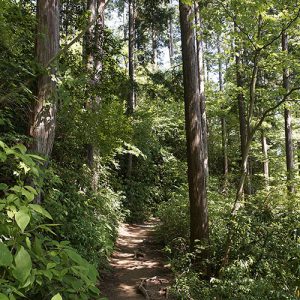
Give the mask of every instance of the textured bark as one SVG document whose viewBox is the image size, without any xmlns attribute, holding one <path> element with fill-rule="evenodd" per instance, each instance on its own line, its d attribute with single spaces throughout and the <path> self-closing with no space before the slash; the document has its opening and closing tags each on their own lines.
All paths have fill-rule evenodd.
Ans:
<svg viewBox="0 0 300 300">
<path fill-rule="evenodd" d="M 47 157 L 51 155 L 55 136 L 56 118 L 57 105 L 56 84 L 52 79 L 51 76 L 55 75 L 56 70 L 55 66 L 51 66 L 40 75 L 39 74 L 37 81 L 37 89 L 36 100 L 33 109 L 33 116 L 30 133 L 33 139 L 32 145 L 31 147 L 32 151 Z M 36 59 L 41 68 L 46 68 L 53 57 L 55 57 L 59 50 L 59 0 L 37 0 L 37 27 L 36 50 Z"/>
<path fill-rule="evenodd" d="M 89 19 L 89 23 L 93 24 L 89 28 L 85 36 L 85 50 L 84 48 L 86 63 L 88 70 L 91 74 L 91 82 L 92 86 L 98 85 L 100 80 L 102 69 L 103 43 L 104 35 L 104 16 L 105 0 L 88 0 L 87 6 L 90 14 Z M 101 97 L 92 97 L 89 101 L 91 106 L 98 106 Z"/>
<path fill-rule="evenodd" d="M 173 66 L 174 62 L 174 41 L 173 24 L 173 20 L 172 16 L 170 16 L 169 21 L 169 28 L 168 33 L 169 37 L 168 42 L 169 53 L 170 65 Z M 172 5 L 172 0 L 169 0 L 169 4 Z"/>
<path fill-rule="evenodd" d="M 241 53 L 237 44 L 236 45 L 236 53 L 235 57 L 236 75 L 236 84 L 238 89 L 240 89 L 237 96 L 238 108 L 239 119 L 240 139 L 240 145 L 242 161 L 241 164 L 241 172 L 244 174 L 246 167 L 246 174 L 242 176 L 242 179 L 245 175 L 245 181 L 246 183 L 249 172 L 249 156 L 246 152 L 247 150 L 248 132 L 251 129 L 247 127 L 246 111 L 244 95 L 242 90 L 241 90 L 244 86 L 242 73 L 241 68 L 242 66 Z M 243 184 L 243 191 L 245 190 L 246 194 L 249 194 L 249 190 L 248 185 Z M 235 30 L 237 30 L 236 25 L 235 26 Z"/>
<path fill-rule="evenodd" d="M 128 60 L 129 76 L 129 80 L 130 86 L 128 99 L 127 104 L 127 114 L 131 116 L 134 112 L 136 105 L 135 79 L 135 54 L 134 56 L 135 48 L 135 0 L 129 0 L 128 4 L 129 6 L 129 33 L 128 48 L 129 56 Z M 130 178 L 132 173 L 133 163 L 133 158 L 132 154 L 128 154 L 127 169 L 127 177 Z"/>
<path fill-rule="evenodd" d="M 224 115 L 222 115 L 221 120 L 222 143 L 223 161 L 223 168 L 224 182 L 224 186 L 223 184 L 224 192 L 227 188 L 228 182 L 228 174 L 229 170 L 228 159 L 228 151 L 227 130 L 227 124 L 226 119 Z M 219 87 L 219 91 L 222 92 L 224 91 L 223 77 L 222 70 L 222 61 L 221 56 L 220 58 L 221 52 L 220 42 L 218 39 L 218 52 L 219 56 L 218 63 L 218 75 Z"/>
<path fill-rule="evenodd" d="M 129 72 L 130 88 L 127 106 L 127 110 L 128 114 L 133 114 L 136 104 L 135 82 L 135 63 L 134 59 L 135 45 L 135 0 L 129 0 L 129 41 L 128 45 L 129 59 L 128 58 L 129 66 Z"/>
<path fill-rule="evenodd" d="M 210 80 L 210 67 L 209 62 L 207 58 L 204 58 L 203 61 L 204 76 L 204 80 L 205 82 L 209 82 Z M 203 45 L 203 49 L 206 51 L 204 52 L 208 52 L 208 43 L 207 39 L 206 39 L 202 41 Z"/>
<path fill-rule="evenodd" d="M 239 91 L 237 97 L 238 102 L 239 122 L 240 131 L 241 151 L 241 155 L 243 156 L 245 149 L 247 141 L 247 129 L 245 111 L 244 97 L 243 92 Z M 237 87 L 239 88 L 243 88 L 243 84 L 242 75 L 240 70 L 241 66 L 241 63 L 240 54 L 238 54 L 235 59 L 236 67 L 236 79 Z"/>
<path fill-rule="evenodd" d="M 286 108 L 285 108 L 284 112 L 285 126 L 285 142 L 286 156 L 287 178 L 287 184 L 288 192 L 290 193 L 294 193 L 295 189 L 294 185 L 291 181 L 293 180 L 294 176 L 295 167 L 294 162 L 293 136 L 292 129 L 292 115 L 290 110 Z M 288 68 L 284 68 L 283 73 L 283 88 L 288 92 L 290 88 L 289 87 L 289 72 Z M 288 37 L 287 35 L 284 31 L 282 34 L 282 51 L 284 51 L 288 52 Z"/>
<path fill-rule="evenodd" d="M 208 213 L 204 161 L 203 144 L 201 114 L 200 102 L 199 81 L 197 53 L 195 38 L 195 31 L 191 22 L 194 12 L 193 7 L 183 4 L 180 0 L 180 20 L 182 47 L 183 67 L 184 89 L 185 111 L 187 146 L 188 173 L 190 208 L 190 232 L 191 244 L 192 250 L 197 239 L 203 242 L 208 242 L 209 236 Z"/>
<path fill-rule="evenodd" d="M 153 27 L 155 26 L 152 26 L 151 38 L 152 40 L 152 62 L 154 69 L 155 70 L 157 66 L 158 53 L 157 48 L 157 35 L 154 28 Z"/>
<path fill-rule="evenodd" d="M 204 53 L 203 42 L 201 37 L 203 29 L 201 17 L 199 4 L 195 2 L 194 4 L 195 12 L 195 23 L 196 27 L 198 27 L 200 32 L 196 32 L 196 45 L 197 53 L 198 67 L 199 85 L 200 99 L 201 121 L 201 125 L 203 142 L 202 144 L 203 148 L 204 162 L 204 169 L 206 178 L 208 178 L 209 173 L 208 160 L 208 130 L 206 112 L 206 104 L 205 87 L 204 64 Z"/>
<path fill-rule="evenodd" d="M 88 0 L 87 4 L 87 8 L 90 14 L 89 17 L 89 22 L 91 25 L 86 33 L 85 37 L 84 58 L 86 61 L 86 66 L 90 76 L 90 85 L 91 89 L 88 93 L 92 95 L 87 99 L 86 108 L 94 112 L 96 112 L 99 108 L 101 99 L 99 95 L 95 93 L 96 87 L 100 83 L 102 70 L 103 49 L 104 31 L 104 16 L 105 0 Z M 87 162 L 92 172 L 92 186 L 94 190 L 97 190 L 99 178 L 99 164 L 97 160 L 99 153 L 96 147 L 92 144 L 87 144 Z"/>
<path fill-rule="evenodd" d="M 264 176 L 265 184 L 268 189 L 269 185 L 269 166 L 268 149 L 267 139 L 265 133 L 265 132 L 263 129 L 261 133 L 262 147 L 262 151 L 264 160 L 263 161 L 263 172 Z"/>
</svg>

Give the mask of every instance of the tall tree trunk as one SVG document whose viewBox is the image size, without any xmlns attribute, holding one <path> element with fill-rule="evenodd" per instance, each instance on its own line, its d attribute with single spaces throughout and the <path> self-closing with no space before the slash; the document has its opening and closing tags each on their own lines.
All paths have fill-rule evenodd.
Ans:
<svg viewBox="0 0 300 300">
<path fill-rule="evenodd" d="M 246 116 L 245 109 L 244 96 L 242 91 L 239 91 L 237 96 L 238 108 L 239 119 L 240 135 L 240 145 L 242 161 L 241 164 L 241 169 L 244 174 L 245 170 L 246 167 L 246 172 L 245 176 L 247 180 L 247 178 L 249 173 L 249 158 L 247 154 L 246 153 L 247 149 L 248 132 Z M 237 44 L 236 47 L 235 63 L 236 69 L 236 80 L 237 88 L 242 89 L 243 87 L 243 78 L 241 70 L 241 63 L 242 65 L 241 57 L 241 53 Z M 245 190 L 246 188 L 246 193 L 249 194 L 249 190 L 246 184 Z M 235 30 L 237 30 L 236 25 L 235 26 Z M 246 159 L 245 161 L 243 160 Z"/>
<path fill-rule="evenodd" d="M 123 31 L 124 41 L 126 40 L 128 35 L 128 31 L 126 27 L 127 27 L 128 22 L 127 20 L 128 14 L 126 5 L 126 1 L 124 1 L 123 16 Z"/>
<path fill-rule="evenodd" d="M 287 178 L 287 184 L 288 192 L 290 193 L 294 193 L 295 189 L 294 185 L 292 181 L 294 177 L 295 166 L 294 165 L 294 154 L 293 143 L 292 122 L 292 118 L 291 111 L 287 108 L 286 107 L 284 111 L 285 127 L 285 140 L 286 156 Z M 283 87 L 288 93 L 289 89 L 289 72 L 288 68 L 284 68 L 283 73 Z M 282 51 L 284 51 L 288 52 L 288 36 L 285 31 L 282 34 Z"/>
<path fill-rule="evenodd" d="M 90 86 L 91 90 L 88 91 L 90 95 L 86 104 L 88 110 L 89 108 L 92 112 L 96 113 L 99 108 L 100 103 L 101 99 L 99 95 L 95 92 L 97 85 L 100 83 L 102 70 L 103 43 L 104 37 L 104 14 L 105 0 L 88 0 L 87 5 L 88 10 L 90 14 L 89 21 L 92 24 L 88 30 L 85 37 L 85 47 L 84 51 L 87 69 L 90 74 Z M 88 165 L 92 172 L 92 186 L 95 191 L 97 190 L 99 178 L 99 162 L 97 161 L 99 154 L 97 148 L 91 143 L 87 145 L 87 159 Z"/>
<path fill-rule="evenodd" d="M 171 67 L 173 66 L 174 62 L 174 41 L 173 24 L 173 19 L 172 14 L 169 19 L 168 26 L 169 24 L 169 29 L 168 33 L 169 37 L 168 41 L 169 55 L 170 63 Z M 169 0 L 169 3 L 171 7 L 172 5 L 172 0 Z"/>
<path fill-rule="evenodd" d="M 197 52 L 199 84 L 200 99 L 201 121 L 201 125 L 203 142 L 202 144 L 203 148 L 204 162 L 204 169 L 206 178 L 208 178 L 209 173 L 208 162 L 208 130 L 206 112 L 206 105 L 205 88 L 204 65 L 204 52 L 202 36 L 203 27 L 199 5 L 196 1 L 194 4 L 195 12 L 195 24 L 199 29 L 196 34 L 196 46 Z"/>
<path fill-rule="evenodd" d="M 268 190 L 269 187 L 269 166 L 268 149 L 267 139 L 265 133 L 265 132 L 263 129 L 261 132 L 262 147 L 263 159 L 263 170 L 265 185 Z"/>
<path fill-rule="evenodd" d="M 129 0 L 128 5 L 129 3 L 129 38 L 128 47 L 129 57 L 128 61 L 129 69 L 129 84 L 130 84 L 128 100 L 127 105 L 127 114 L 131 116 L 134 112 L 136 105 L 135 79 L 135 63 L 134 59 L 135 45 L 135 0 Z M 130 153 L 128 156 L 127 177 L 131 177 L 133 161 L 133 157 Z"/>
<path fill-rule="evenodd" d="M 49 66 L 50 61 L 56 56 L 59 50 L 59 21 L 60 17 L 58 0 L 37 0 L 37 25 L 36 48 L 36 59 L 41 68 L 47 69 L 47 71 L 37 77 L 37 81 L 36 100 L 33 107 L 33 111 L 32 120 L 30 126 L 30 133 L 32 140 L 31 150 L 34 152 L 47 158 L 51 155 L 54 142 L 56 123 L 57 101 L 57 90 L 56 83 L 52 79 L 56 72 L 56 69 L 53 65 Z M 41 193 L 36 198 L 37 204 L 42 202 Z"/>
<path fill-rule="evenodd" d="M 208 57 L 204 58 L 203 57 L 203 62 L 204 76 L 204 80 L 205 82 L 209 82 L 210 78 L 210 69 L 209 62 L 207 58 Z M 207 39 L 202 41 L 203 45 L 203 48 L 207 54 L 208 52 L 208 43 Z"/>
<path fill-rule="evenodd" d="M 156 69 L 157 65 L 157 55 L 158 57 L 157 48 L 157 35 L 155 31 L 154 26 L 152 26 L 151 34 L 152 44 L 152 62 L 154 70 Z"/>
<path fill-rule="evenodd" d="M 190 207 L 190 231 L 191 247 L 193 250 L 196 239 L 204 243 L 208 243 L 209 237 L 208 210 L 207 203 L 206 179 L 205 178 L 203 144 L 201 115 L 198 66 L 197 53 L 195 39 L 195 31 L 191 22 L 192 18 L 194 14 L 194 10 L 192 6 L 187 5 L 180 1 L 180 20 L 182 47 L 183 67 L 184 89 L 185 111 L 187 146 L 188 176 Z"/>
<path fill-rule="evenodd" d="M 52 77 L 56 72 L 56 68 L 53 66 L 48 66 L 49 62 L 55 57 L 59 50 L 59 0 L 37 0 L 37 27 L 36 50 L 36 59 L 41 68 L 48 68 L 48 71 L 38 76 L 37 85 L 37 97 L 33 109 L 33 121 L 31 125 L 30 132 L 33 139 L 32 146 L 32 151 L 47 157 L 51 155 L 55 136 L 56 118 L 57 105 L 56 84 L 52 79 Z"/>
<path fill-rule="evenodd" d="M 221 120 L 222 143 L 223 161 L 223 171 L 224 179 L 223 190 L 225 191 L 227 190 L 228 180 L 229 165 L 228 164 L 228 153 L 227 132 L 227 128 L 226 119 L 224 115 L 222 115 Z M 222 67 L 221 50 L 220 41 L 218 38 L 218 46 L 217 44 L 219 57 L 218 60 L 218 70 L 219 90 L 221 94 L 224 90 L 223 77 L 222 71 Z"/>
</svg>

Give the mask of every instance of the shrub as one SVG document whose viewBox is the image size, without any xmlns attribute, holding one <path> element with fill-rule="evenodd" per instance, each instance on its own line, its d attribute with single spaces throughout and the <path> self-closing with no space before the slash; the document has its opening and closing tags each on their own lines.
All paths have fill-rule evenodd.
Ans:
<svg viewBox="0 0 300 300">
<path fill-rule="evenodd" d="M 42 206 L 35 204 L 34 200 L 38 193 L 39 182 L 38 178 L 42 177 L 42 172 L 37 162 L 43 163 L 41 158 L 27 153 L 26 148 L 22 145 L 10 147 L 0 141 L 0 159 L 2 163 L 1 168 L 5 170 L 6 178 L 0 185 L 0 272 L 1 276 L 0 283 L 0 299 L 11 300 L 21 297 L 27 297 L 31 299 L 73 299 L 90 299 L 98 295 L 99 291 L 96 286 L 98 273 L 94 266 L 84 259 L 65 241 L 57 241 L 53 239 L 53 228 L 58 225 L 52 223 L 52 216 Z M 24 184 L 30 178 L 32 185 Z"/>
</svg>

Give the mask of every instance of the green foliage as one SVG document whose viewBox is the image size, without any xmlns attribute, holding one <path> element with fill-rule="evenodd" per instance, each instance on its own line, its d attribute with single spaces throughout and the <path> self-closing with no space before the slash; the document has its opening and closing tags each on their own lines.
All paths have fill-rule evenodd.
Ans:
<svg viewBox="0 0 300 300">
<path fill-rule="evenodd" d="M 162 202 L 170 200 L 186 182 L 186 177 L 184 171 L 187 168 L 184 162 L 185 150 L 185 141 L 183 115 L 183 102 L 177 102 L 178 92 L 178 83 L 180 75 L 174 72 L 166 73 L 158 72 L 151 75 L 147 72 L 142 74 L 144 84 L 140 86 L 139 95 L 139 106 L 134 114 L 132 143 L 144 154 L 133 158 L 133 173 L 130 178 L 125 181 L 126 198 L 123 205 L 128 209 L 130 213 L 128 217 L 129 221 L 140 221 L 144 220 L 151 214 L 155 214 L 157 210 L 157 206 Z"/>
<path fill-rule="evenodd" d="M 117 231 L 118 223 L 123 218 L 120 205 L 122 195 L 113 191 L 109 186 L 102 187 L 95 194 L 91 190 L 86 192 L 80 190 L 80 185 L 86 183 L 90 177 L 89 172 L 79 174 L 63 168 L 60 172 L 62 183 L 50 183 L 46 190 L 45 205 L 53 217 L 55 222 L 61 224 L 59 230 L 55 230 L 56 234 L 62 239 L 66 239 L 87 259 L 96 265 L 105 264 L 107 256 L 112 252 Z M 77 184 L 61 186 L 64 181 L 75 182 L 77 179 Z M 53 175 L 49 174 L 50 179 Z"/>
<path fill-rule="evenodd" d="M 89 299 L 98 295 L 99 291 L 96 287 L 98 273 L 93 265 L 83 258 L 65 241 L 56 241 L 53 237 L 53 229 L 58 225 L 47 222 L 53 218 L 42 206 L 32 203 L 39 192 L 36 179 L 42 174 L 36 161 L 42 161 L 39 157 L 29 154 L 23 145 L 17 145 L 13 148 L 0 141 L 0 154 L 2 165 L 8 162 L 13 162 L 10 167 L 16 182 L 12 184 L 0 183 L 1 192 L 0 207 L 0 267 L 1 281 L 0 290 L 2 299 L 15 299 L 21 297 L 28 297 L 32 299 L 72 299 Z M 26 185 L 25 180 L 31 179 L 32 185 Z"/>
<path fill-rule="evenodd" d="M 209 281 L 203 280 L 193 268 L 193 258 L 196 253 L 189 253 L 188 240 L 188 224 L 186 224 L 186 230 L 182 230 L 182 225 L 187 222 L 187 212 L 183 214 L 184 210 L 178 208 L 187 206 L 187 200 L 181 200 L 180 205 L 175 201 L 161 205 L 159 212 L 162 223 L 159 232 L 168 243 L 166 248 L 176 277 L 173 288 L 173 293 L 180 299 L 212 299 L 216 298 L 228 299 L 297 299 L 297 292 L 299 288 L 299 267 L 300 261 L 299 244 L 300 240 L 299 229 L 299 194 L 292 199 L 286 197 L 285 193 L 280 192 L 285 186 L 272 187 L 268 193 L 259 193 L 255 196 L 249 197 L 235 219 L 233 224 L 234 236 L 229 264 L 220 270 L 226 238 L 228 233 L 226 229 L 230 223 L 229 214 L 233 197 L 226 198 L 214 190 L 213 185 L 209 194 L 210 203 L 209 207 L 211 223 L 210 248 L 209 265 L 212 273 Z"/>
<path fill-rule="evenodd" d="M 280 108 L 269 115 L 262 126 L 269 141 L 270 190 L 266 188 L 261 166 L 265 158 L 261 152 L 259 130 L 252 143 L 251 162 L 253 196 L 247 196 L 237 216 L 231 219 L 230 212 L 240 174 L 240 144 L 237 93 L 244 94 L 245 107 L 249 107 L 250 87 L 253 72 L 254 56 L 258 55 L 258 78 L 256 86 L 254 112 L 250 126 L 257 122 L 263 111 L 279 102 L 285 92 L 281 85 L 283 67 L 290 69 L 290 88 L 299 86 L 299 18 L 291 23 L 287 31 L 289 38 L 289 53 L 281 51 L 280 34 L 283 27 L 296 17 L 298 10 L 296 1 L 261 1 L 255 0 L 205 1 L 200 5 L 202 26 L 199 37 L 205 41 L 206 48 L 204 58 L 210 79 L 206 83 L 209 142 L 210 188 L 208 192 L 210 221 L 210 281 L 203 280 L 192 266 L 196 253 L 189 253 L 189 216 L 183 98 L 181 60 L 168 71 L 151 72 L 146 69 L 154 50 L 159 50 L 170 41 L 170 20 L 173 24 L 175 55 L 177 59 L 179 31 L 178 19 L 173 5 L 167 1 L 136 1 L 136 75 L 137 108 L 132 117 L 126 114 L 126 103 L 130 86 L 127 74 L 126 37 L 116 38 L 115 33 L 105 28 L 103 47 L 95 56 L 101 56 L 101 73 L 96 84 L 82 57 L 83 44 L 80 40 L 59 58 L 55 80 L 58 86 L 58 110 L 54 148 L 47 170 L 41 171 L 42 159 L 29 153 L 22 144 L 31 145 L 28 129 L 37 69 L 34 57 L 35 1 L 0 0 L 0 123 L 1 139 L 6 143 L 0 142 L 0 299 L 11 300 L 25 296 L 31 300 L 96 299 L 99 292 L 96 287 L 97 272 L 91 264 L 103 268 L 113 250 L 119 222 L 126 216 L 129 221 L 143 221 L 153 214 L 162 220 L 157 232 L 167 249 L 175 276 L 173 293 L 180 299 L 296 299 L 299 294 L 299 195 L 287 196 L 284 182 L 286 177 L 284 154 L 284 120 Z M 83 0 L 64 0 L 61 7 L 61 45 L 69 42 L 86 23 L 88 13 Z M 219 118 L 226 119 L 229 169 L 226 188 L 224 188 L 222 130 Z M 233 228 L 235 234 L 232 242 L 229 263 L 220 270 L 229 226 Z M 93 186 L 94 169 L 88 165 L 87 146 L 93 146 L 98 178 L 98 187 Z M 243 79 L 243 87 L 237 87 L 235 57 L 238 53 L 243 60 L 240 69 Z M 215 81 L 219 58 L 224 79 L 224 90 L 220 91 Z M 298 111 L 297 93 L 292 94 L 286 108 Z M 131 176 L 127 176 L 127 154 L 133 155 L 133 168 Z M 109 6 L 120 5 L 123 14 L 124 1 L 111 1 Z M 42 206 L 33 202 L 40 192 L 43 200 Z M 293 123 L 295 140 L 299 140 L 299 128 Z M 257 30 L 259 17 L 262 23 L 261 34 Z M 295 186 L 300 178 L 295 177 Z M 193 4 L 189 0 L 182 3 Z M 238 28 L 234 29 L 234 19 Z"/>
<path fill-rule="evenodd" d="M 119 180 L 115 174 L 119 169 L 119 157 L 131 142 L 132 129 L 129 118 L 125 115 L 125 106 L 122 99 L 126 96 L 127 89 L 126 84 L 127 78 L 119 67 L 117 58 L 119 54 L 119 43 L 109 31 L 105 30 L 105 45 L 103 51 L 103 73 L 101 77 L 101 84 L 91 84 L 90 73 L 82 59 L 82 47 L 81 43 L 76 43 L 68 53 L 62 57 L 58 77 L 60 100 L 60 108 L 57 119 L 56 139 L 53 150 L 50 168 L 46 171 L 43 188 L 45 208 L 52 214 L 55 223 L 62 225 L 54 230 L 59 240 L 67 240 L 84 257 L 90 262 L 102 267 L 107 264 L 107 258 L 113 250 L 119 222 L 123 219 L 122 207 L 121 203 L 124 197 L 123 191 L 119 189 Z M 87 151 L 88 145 L 92 146 L 95 151 L 94 159 L 97 163 L 97 174 L 99 181 L 96 189 L 93 185 L 94 170 L 88 166 Z M 90 109 L 90 104 L 96 96 L 100 104 Z M 74 3 L 69 9 L 74 10 L 83 8 Z M 78 16 L 75 16 L 70 22 L 75 22 Z"/>
<path fill-rule="evenodd" d="M 180 190 L 178 189 L 175 193 L 174 191 L 173 197 L 166 202 L 161 203 L 158 208 L 158 216 L 162 222 L 157 231 L 161 241 L 165 244 L 170 246 L 174 240 L 178 238 L 182 238 L 187 242 L 189 235 L 189 206 L 188 199 L 187 188 L 186 186 Z"/>
</svg>

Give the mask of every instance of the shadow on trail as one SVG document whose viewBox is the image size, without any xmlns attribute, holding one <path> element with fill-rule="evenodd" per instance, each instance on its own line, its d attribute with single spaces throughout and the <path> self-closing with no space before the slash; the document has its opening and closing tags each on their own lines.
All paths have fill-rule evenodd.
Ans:
<svg viewBox="0 0 300 300">
<path fill-rule="evenodd" d="M 171 276 L 171 271 L 165 264 L 163 254 L 160 250 L 160 246 L 156 241 L 154 235 L 154 229 L 159 221 L 152 219 L 144 224 L 133 224 L 135 225 L 124 224 L 120 227 L 118 241 L 117 239 L 116 249 L 110 260 L 110 264 L 112 268 L 112 273 L 105 276 L 101 285 L 101 293 L 110 300 L 117 300 L 130 299 L 134 300 L 153 299 L 167 299 L 167 289 L 170 284 Z"/>
</svg>

